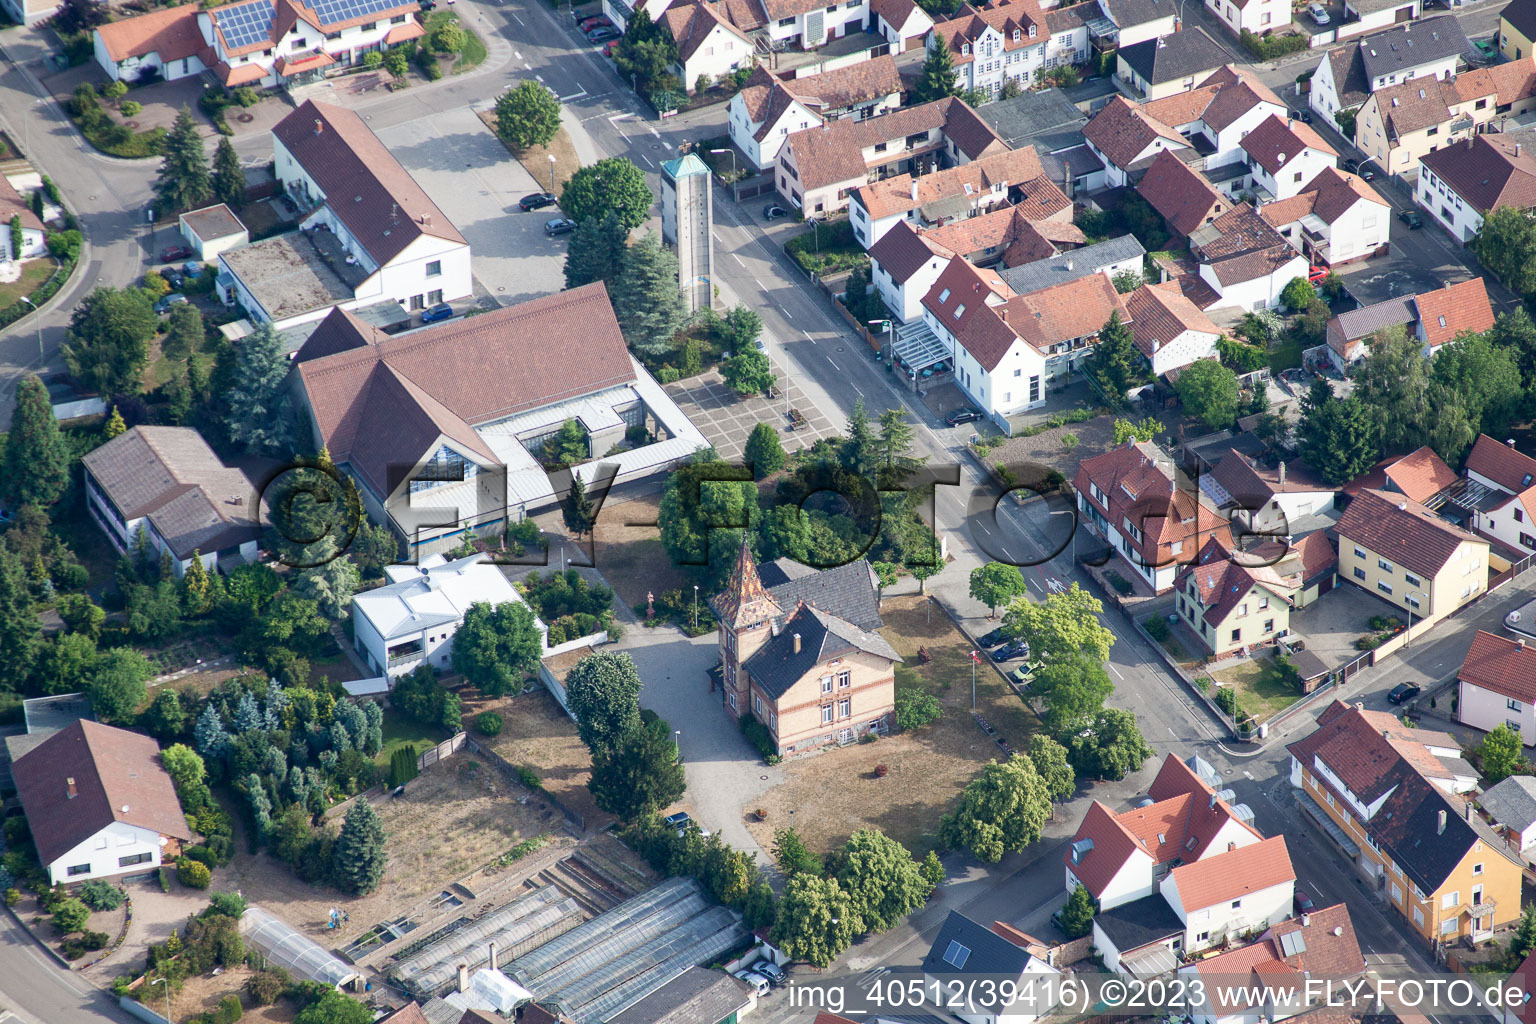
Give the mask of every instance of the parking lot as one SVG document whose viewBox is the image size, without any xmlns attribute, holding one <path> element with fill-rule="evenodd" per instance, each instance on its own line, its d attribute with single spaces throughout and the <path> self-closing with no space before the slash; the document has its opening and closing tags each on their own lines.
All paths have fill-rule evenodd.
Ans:
<svg viewBox="0 0 1536 1024">
<path fill-rule="evenodd" d="M 1340 580 L 1335 589 L 1304 608 L 1292 612 L 1289 621 L 1290 631 L 1305 638 L 1305 648 L 1317 656 L 1331 669 L 1352 661 L 1362 653 L 1354 645 L 1358 638 L 1372 632 L 1368 621 L 1375 616 L 1406 618 L 1404 610 L 1379 599 L 1373 594 Z"/>
<path fill-rule="evenodd" d="M 775 361 L 773 365 L 778 376 L 777 397 L 771 400 L 758 395 L 743 398 L 725 384 L 717 370 L 666 386 L 666 390 L 686 415 L 703 432 L 723 460 L 734 461 L 741 459 L 749 433 L 761 421 L 776 428 L 786 452 L 808 447 L 820 438 L 836 436 L 837 432 L 826 416 L 812 405 L 792 376 L 786 384 L 781 363 Z M 796 410 L 803 419 L 792 430 L 788 430 L 787 410 Z"/>
</svg>

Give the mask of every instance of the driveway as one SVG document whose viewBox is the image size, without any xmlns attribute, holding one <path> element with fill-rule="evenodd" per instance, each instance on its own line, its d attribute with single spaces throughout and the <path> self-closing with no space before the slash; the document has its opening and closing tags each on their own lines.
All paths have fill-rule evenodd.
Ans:
<svg viewBox="0 0 1536 1024">
<path fill-rule="evenodd" d="M 758 394 L 743 398 L 725 384 L 719 372 L 715 370 L 666 386 L 665 390 L 689 419 L 701 430 L 723 460 L 731 463 L 742 459 L 746 442 L 751 432 L 759 422 L 768 423 L 779 432 L 781 443 L 787 452 L 808 447 L 821 438 L 837 436 L 835 427 L 791 375 L 786 379 L 781 360 L 770 357 L 777 378 L 778 399 L 769 400 Z M 804 423 L 792 431 L 787 430 L 786 409 L 796 409 L 804 418 Z"/>
<path fill-rule="evenodd" d="M 467 105 L 449 106 L 433 118 L 376 130 L 379 137 L 472 246 L 475 279 L 502 305 L 515 304 L 562 290 L 566 239 L 545 236 L 542 225 L 558 213 L 557 209 L 523 213 L 516 204 L 523 195 L 549 187 L 535 182 Z"/>
<path fill-rule="evenodd" d="M 644 685 L 640 697 L 641 706 L 655 711 L 678 732 L 689 788 L 684 800 L 703 827 L 718 832 L 728 845 L 756 854 L 761 865 L 772 865 L 772 860 L 746 829 L 742 815 L 758 795 L 782 781 L 781 769 L 767 766 L 741 733 L 734 716 L 722 708 L 718 692 L 710 693 L 708 670 L 718 662 L 718 646 L 714 633 L 690 640 L 668 627 L 649 628 L 630 628 L 618 646 L 633 657 Z"/>
<path fill-rule="evenodd" d="M 1315 654 L 1331 669 L 1353 660 L 1362 653 L 1354 647 L 1355 640 L 1372 631 L 1368 621 L 1375 616 L 1389 617 L 1395 615 L 1401 620 L 1406 620 L 1404 610 L 1341 580 L 1335 589 L 1308 606 L 1290 614 L 1290 630 L 1305 638 L 1307 650 Z"/>
</svg>

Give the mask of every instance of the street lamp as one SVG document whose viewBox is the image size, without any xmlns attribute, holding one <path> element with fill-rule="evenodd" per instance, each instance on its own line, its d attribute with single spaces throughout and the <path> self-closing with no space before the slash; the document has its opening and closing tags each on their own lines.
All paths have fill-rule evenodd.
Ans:
<svg viewBox="0 0 1536 1024">
<path fill-rule="evenodd" d="M 674 742 L 678 763 L 682 763 L 681 744 L 680 738 L 681 734 L 680 730 L 674 730 Z"/>
<path fill-rule="evenodd" d="M 550 193 L 554 194 L 555 190 L 556 156 L 553 154 L 549 154 L 548 157 L 550 164 L 550 180 L 551 182 Z"/>
<path fill-rule="evenodd" d="M 172 1020 L 170 1009 L 170 995 L 169 986 L 166 978 L 162 977 L 158 977 L 153 980 L 151 984 L 162 984 L 166 985 L 165 993 L 166 1007 L 166 1021 L 170 1024 Z"/>
<path fill-rule="evenodd" d="M 37 325 L 37 333 L 38 339 L 40 364 L 46 363 L 42 334 L 42 325 L 40 319 Z M 37 312 L 37 307 L 34 301 L 28 296 L 21 296 L 21 300 L 27 303 L 34 313 Z"/>
<path fill-rule="evenodd" d="M 693 587 L 693 606 L 692 610 L 693 628 L 697 629 L 697 602 L 699 587 L 696 583 Z"/>
<path fill-rule="evenodd" d="M 709 150 L 710 154 L 729 154 L 731 158 L 732 168 L 732 182 L 734 185 L 737 175 L 737 168 L 734 149 L 730 148 L 718 148 Z"/>
<path fill-rule="evenodd" d="M 819 222 L 814 216 L 806 218 L 813 228 L 813 238 L 816 254 L 819 255 Z"/>
</svg>

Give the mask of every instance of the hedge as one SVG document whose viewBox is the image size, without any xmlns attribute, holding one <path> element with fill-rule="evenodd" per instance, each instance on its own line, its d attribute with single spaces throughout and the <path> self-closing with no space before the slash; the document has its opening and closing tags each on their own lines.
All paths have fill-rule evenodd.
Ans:
<svg viewBox="0 0 1536 1024">
<path fill-rule="evenodd" d="M 31 312 L 34 306 L 40 306 L 56 294 L 68 279 L 74 268 L 77 258 L 67 257 L 59 261 L 59 265 L 52 276 L 35 290 L 30 297 L 31 305 L 26 301 L 19 300 L 0 310 L 0 328 L 6 327 Z"/>
</svg>

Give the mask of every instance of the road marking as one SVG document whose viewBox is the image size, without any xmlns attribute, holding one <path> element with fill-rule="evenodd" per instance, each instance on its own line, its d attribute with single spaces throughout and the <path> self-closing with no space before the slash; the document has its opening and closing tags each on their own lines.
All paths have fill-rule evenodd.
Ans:
<svg viewBox="0 0 1536 1024">
<path fill-rule="evenodd" d="M 583 86 L 580 92 L 566 96 L 559 97 L 562 102 L 569 102 L 587 96 L 587 92 Z"/>
<path fill-rule="evenodd" d="M 802 333 L 814 344 L 817 340 L 811 336 L 808 331 L 803 329 Z"/>
<path fill-rule="evenodd" d="M 633 117 L 633 113 L 625 111 L 606 117 L 611 123 L 623 119 Z"/>
<path fill-rule="evenodd" d="M 828 362 L 837 372 L 841 373 L 842 371 L 832 359 L 828 356 Z"/>
<path fill-rule="evenodd" d="M 1115 666 L 1111 663 L 1106 662 L 1107 667 L 1114 673 L 1116 677 L 1124 681 L 1124 677 Z"/>
<path fill-rule="evenodd" d="M 1168 728 L 1167 730 L 1172 738 L 1177 739 L 1177 736 L 1171 728 Z"/>
<path fill-rule="evenodd" d="M 515 59 L 520 60 L 524 59 L 522 54 L 518 51 L 514 51 Z"/>
<path fill-rule="evenodd" d="M 648 155 L 642 154 L 642 157 L 649 166 L 654 170 L 655 169 L 655 165 L 651 160 Z"/>
<path fill-rule="evenodd" d="M 782 311 L 787 318 L 792 320 L 793 318 L 792 314 L 786 307 Z"/>
<path fill-rule="evenodd" d="M 1027 580 L 1028 584 L 1035 586 L 1037 590 L 1041 590 L 1042 594 L 1044 592 L 1040 585 L 1032 578 Z M 1009 558 L 1013 557 L 1011 553 L 1007 553 L 1005 549 L 1005 553 L 1009 554 Z"/>
<path fill-rule="evenodd" d="M 712 238 L 717 242 L 723 244 L 723 241 L 720 237 L 717 232 L 711 232 Z"/>
<path fill-rule="evenodd" d="M 516 14 L 515 12 L 509 11 L 509 15 L 521 26 L 525 24 Z"/>
<path fill-rule="evenodd" d="M 1245 777 L 1251 781 L 1252 781 L 1256 778 L 1248 771 L 1244 769 L 1243 773 Z"/>
<path fill-rule="evenodd" d="M 733 252 L 731 255 L 738 263 L 740 265 L 744 268 L 746 267 L 744 263 L 737 254 Z"/>
</svg>

